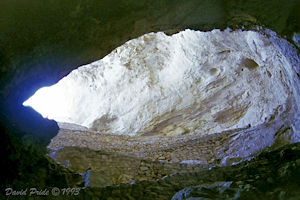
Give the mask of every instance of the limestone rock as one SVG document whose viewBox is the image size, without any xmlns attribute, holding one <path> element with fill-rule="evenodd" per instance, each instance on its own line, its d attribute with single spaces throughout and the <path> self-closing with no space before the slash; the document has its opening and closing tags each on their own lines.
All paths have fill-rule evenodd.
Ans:
<svg viewBox="0 0 300 200">
<path fill-rule="evenodd" d="M 30 105 L 46 117 L 62 122 L 77 124 L 88 127 L 92 130 L 113 134 L 136 135 L 181 135 L 189 133 L 196 134 L 209 134 L 229 130 L 257 126 L 273 119 L 285 112 L 298 113 L 299 83 L 295 67 L 275 45 L 263 34 L 252 31 L 225 31 L 215 30 L 208 32 L 187 30 L 168 36 L 161 32 L 147 34 L 127 42 L 102 59 L 73 71 L 54 86 L 47 88 L 42 88 L 24 104 Z M 43 99 L 45 97 L 52 100 L 47 102 L 46 109 L 35 104 L 37 100 Z M 297 64 L 299 64 L 299 58 L 295 58 Z M 292 108 L 288 102 L 295 104 Z"/>
</svg>

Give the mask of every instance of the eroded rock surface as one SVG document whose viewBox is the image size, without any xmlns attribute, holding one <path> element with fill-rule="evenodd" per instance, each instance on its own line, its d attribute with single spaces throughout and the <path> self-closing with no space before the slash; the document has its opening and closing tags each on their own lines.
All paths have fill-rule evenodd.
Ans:
<svg viewBox="0 0 300 200">
<path fill-rule="evenodd" d="M 80 194 L 81 199 L 89 198 L 92 196 L 100 197 L 100 199 L 143 199 L 150 200 L 155 199 L 164 200 L 175 199 L 179 197 L 198 198 L 217 199 L 215 198 L 226 199 L 232 199 L 234 198 L 243 200 L 252 199 L 299 199 L 300 173 L 299 169 L 300 163 L 299 157 L 300 151 L 299 143 L 295 144 L 287 145 L 274 151 L 266 151 L 258 155 L 253 159 L 234 166 L 224 167 L 217 167 L 199 170 L 195 172 L 177 173 L 160 180 L 154 181 L 139 181 L 129 184 L 123 183 L 119 185 L 101 188 L 88 188 Z M 183 191 L 191 191 L 187 193 Z"/>
<path fill-rule="evenodd" d="M 299 57 L 295 64 L 288 61 L 282 51 L 277 48 L 270 39 L 261 33 L 250 31 L 223 31 L 215 30 L 208 32 L 186 30 L 168 37 L 163 33 L 150 33 L 138 38 L 127 42 L 102 59 L 73 71 L 54 86 L 47 88 L 42 88 L 24 104 L 30 105 L 46 117 L 58 121 L 72 123 L 87 127 L 94 131 L 112 134 L 127 135 L 163 135 L 210 134 L 235 129 L 258 126 L 276 118 L 286 112 L 296 115 L 299 109 L 296 102 L 299 97 L 299 79 L 296 74 L 299 63 Z M 44 96 L 47 106 L 38 103 Z"/>
<path fill-rule="evenodd" d="M 278 1 L 252 1 L 246 2 L 242 0 L 210 1 L 193 0 L 189 1 L 140 1 L 103 1 L 91 0 L 84 3 L 80 0 L 52 1 L 39 1 L 23 0 L 19 1 L 3 0 L 1 4 L 0 21 L 0 63 L 1 67 L 0 94 L 0 121 L 10 128 L 1 129 L 1 164 L 4 168 L 1 178 L 1 184 L 2 192 L 8 186 L 19 188 L 51 186 L 68 187 L 59 183 L 59 176 L 63 174 L 56 170 L 57 166 L 53 166 L 46 162 L 40 162 L 45 153 L 43 149 L 30 154 L 26 149 L 35 149 L 36 145 L 28 147 L 21 137 L 34 141 L 37 137 L 49 142 L 50 135 L 56 134 L 56 126 L 48 130 L 52 123 L 47 120 L 32 118 L 31 110 L 22 108 L 22 102 L 40 87 L 56 83 L 60 79 L 72 70 L 81 65 L 100 59 L 116 47 L 128 40 L 153 31 L 163 31 L 171 33 L 188 28 L 200 30 L 211 30 L 215 28 L 225 28 L 228 24 L 232 27 L 240 28 L 244 25 L 248 28 L 261 23 L 274 30 L 282 36 L 286 34 L 289 39 L 294 32 L 299 32 L 299 2 L 282 0 Z M 97 191 L 87 189 L 85 196 L 82 190 L 83 199 L 170 199 L 177 192 L 191 184 L 179 177 L 171 183 L 167 181 L 162 183 L 143 182 L 139 184 L 103 188 Z M 269 173 L 269 169 L 274 166 L 281 170 L 282 186 L 274 191 L 274 195 L 265 199 L 287 198 L 300 189 L 293 186 L 292 180 L 300 180 L 291 169 L 292 164 L 280 161 L 276 164 L 279 158 L 270 156 L 264 162 L 273 161 L 270 165 L 260 168 L 249 168 L 245 166 L 244 170 L 239 169 L 233 173 L 226 173 L 228 177 L 233 177 L 242 171 L 252 176 L 254 172 L 261 171 L 262 185 L 270 185 L 265 183 L 268 178 L 276 173 Z M 197 176 L 205 179 L 205 174 L 209 174 L 211 183 L 217 181 L 218 173 L 205 173 Z M 81 199 L 73 196 L 59 196 L 54 199 Z M 291 129 L 283 127 L 279 135 L 285 138 L 283 133 L 290 132 Z M 257 198 L 258 193 L 254 190 L 252 197 Z M 0 198 L 5 199 L 4 192 L 0 193 Z M 196 175 L 193 174 L 186 179 L 190 180 Z M 38 133 L 31 137 L 32 130 Z M 277 175 L 272 178 L 277 183 Z M 249 177 L 249 183 L 254 180 Z M 198 180 L 194 185 L 200 184 Z M 282 139 L 277 141 L 282 144 Z M 49 199 L 54 198 L 48 195 Z"/>
<path fill-rule="evenodd" d="M 215 166 L 231 166 L 252 158 L 256 154 L 269 147 L 274 149 L 287 144 L 299 141 L 299 79 L 297 75 L 299 68 L 299 56 L 286 40 L 278 38 L 274 32 L 268 30 L 264 32 L 242 31 L 226 31 L 198 32 L 188 30 L 169 37 L 162 33 L 152 33 L 128 42 L 101 60 L 73 71 L 69 76 L 61 80 L 54 88 L 60 88 L 62 93 L 71 95 L 73 101 L 68 101 L 68 97 L 59 100 L 68 102 L 63 105 L 69 105 L 68 119 L 73 123 L 88 120 L 98 115 L 89 128 L 72 124 L 63 123 L 57 136 L 53 138 L 48 147 L 53 159 L 62 165 L 78 173 L 84 174 L 89 169 L 91 186 L 98 187 L 143 180 L 155 180 L 177 172 L 185 173 Z M 80 118 L 79 113 L 83 113 L 86 118 Z M 75 92 L 67 90 L 75 86 Z M 42 89 L 39 95 L 49 89 Z M 73 111 L 77 115 L 70 115 Z"/>
</svg>

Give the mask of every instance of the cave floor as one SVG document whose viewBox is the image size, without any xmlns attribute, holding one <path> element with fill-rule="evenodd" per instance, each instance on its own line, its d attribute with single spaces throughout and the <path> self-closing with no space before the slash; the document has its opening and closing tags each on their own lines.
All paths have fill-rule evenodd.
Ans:
<svg viewBox="0 0 300 200">
<path fill-rule="evenodd" d="M 194 172 L 203 169 L 207 169 L 211 166 L 220 164 L 221 160 L 217 158 L 228 141 L 234 137 L 234 130 L 220 134 L 202 136 L 198 135 L 172 136 L 137 136 L 133 137 L 129 136 L 104 134 L 88 131 L 80 131 L 61 129 L 56 137 L 54 137 L 48 147 L 51 157 L 58 163 L 80 174 L 85 174 L 89 169 L 90 179 L 89 184 L 94 187 L 100 187 L 136 181 L 149 180 L 158 180 L 168 175 L 180 172 Z M 231 159 L 231 162 L 240 161 L 241 158 Z"/>
<path fill-rule="evenodd" d="M 229 140 L 236 136 L 237 130 L 222 132 L 221 134 L 203 135 L 164 136 L 138 136 L 134 137 L 130 136 L 106 134 L 89 131 L 85 131 L 61 129 L 56 137 L 52 139 L 52 140 L 48 147 L 49 151 L 52 152 L 65 147 L 72 147 L 87 148 L 91 150 L 114 153 L 131 156 L 153 161 L 162 161 L 172 163 L 176 163 L 188 160 L 192 160 L 200 162 L 203 164 L 220 164 L 220 160 L 216 159 L 220 149 L 224 147 Z"/>
<path fill-rule="evenodd" d="M 129 183 L 137 181 L 155 181 L 175 173 L 191 173 L 203 170 L 207 170 L 212 167 L 232 166 L 247 160 L 251 159 L 265 148 L 268 138 L 257 140 L 266 134 L 273 140 L 273 135 L 266 132 L 266 126 L 263 130 L 261 127 L 251 128 L 248 127 L 244 129 L 225 131 L 221 133 L 207 135 L 198 135 L 164 136 L 160 135 L 152 136 L 135 136 L 115 135 L 107 134 L 85 130 L 75 130 L 61 129 L 56 137 L 54 137 L 48 146 L 49 156 L 61 165 L 73 171 L 82 175 L 89 174 L 89 186 L 94 187 L 101 187 L 110 186 L 122 183 Z M 279 136 L 286 133 L 285 129 L 280 129 Z"/>
<path fill-rule="evenodd" d="M 142 199 L 186 199 L 189 197 L 206 197 L 212 199 L 299 199 L 299 165 L 300 167 L 299 157 L 300 143 L 284 146 L 272 151 L 265 151 L 257 155 L 252 159 L 238 164 L 224 167 L 214 166 L 208 168 L 197 165 L 190 167 L 173 163 L 153 162 L 152 163 L 142 159 L 138 162 L 134 158 L 121 155 L 111 154 L 99 151 L 98 152 L 83 148 L 65 147 L 62 154 L 58 153 L 61 158 L 60 161 L 64 160 L 64 156 L 69 159 L 72 157 L 75 165 L 84 167 L 82 169 L 76 168 L 77 171 L 84 171 L 92 161 L 94 165 L 88 167 L 88 173 L 82 173 L 84 177 L 89 174 L 89 185 L 80 193 L 80 199 L 85 199 L 97 196 L 103 199 Z M 135 176 L 135 179 L 129 182 L 131 174 Z M 65 167 L 73 168 L 70 165 Z"/>
</svg>

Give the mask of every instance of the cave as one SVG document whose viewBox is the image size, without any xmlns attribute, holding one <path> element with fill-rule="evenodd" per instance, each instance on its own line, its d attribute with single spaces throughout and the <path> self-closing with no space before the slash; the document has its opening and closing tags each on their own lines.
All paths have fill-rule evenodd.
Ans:
<svg viewBox="0 0 300 200">
<path fill-rule="evenodd" d="M 299 12 L 300 3 L 296 1 L 194 1 L 115 1 L 66 1 L 60 2 L 48 1 L 41 3 L 25 0 L 13 2 L 4 0 L 0 5 L 0 59 L 1 67 L 0 92 L 1 150 L 2 156 L 1 163 L 4 169 L 1 175 L 1 199 L 13 198 L 64 199 L 175 199 L 203 198 L 214 199 L 287 199 L 299 197 L 300 173 L 300 106 Z"/>
</svg>

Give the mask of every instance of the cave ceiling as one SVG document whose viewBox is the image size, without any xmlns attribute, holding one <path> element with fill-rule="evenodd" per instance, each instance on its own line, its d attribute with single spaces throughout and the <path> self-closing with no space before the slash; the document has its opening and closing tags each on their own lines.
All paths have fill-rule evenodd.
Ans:
<svg viewBox="0 0 300 200">
<path fill-rule="evenodd" d="M 299 25 L 296 20 L 299 15 L 297 11 L 299 7 L 299 1 L 264 1 L 262 6 L 260 1 L 250 1 L 242 4 L 243 1 L 223 1 L 219 0 L 209 1 L 198 1 L 194 0 L 186 1 L 173 1 L 169 0 L 157 1 L 101 1 L 91 0 L 84 2 L 80 0 L 71 1 L 67 0 L 60 2 L 53 1 L 35 2 L 30 0 L 12 1 L 5 0 L 0 3 L 1 8 L 0 17 L 0 43 L 1 77 L 0 87 L 2 100 L 9 99 L 14 102 L 20 103 L 30 96 L 33 92 L 42 86 L 55 83 L 73 69 L 101 58 L 118 46 L 129 40 L 150 32 L 164 31 L 169 34 L 188 28 L 198 30 L 211 30 L 215 28 L 225 29 L 228 25 L 236 29 L 241 23 L 251 29 L 251 25 L 264 25 L 280 34 L 289 36 L 294 32 L 299 32 Z"/>
</svg>

